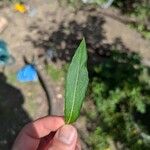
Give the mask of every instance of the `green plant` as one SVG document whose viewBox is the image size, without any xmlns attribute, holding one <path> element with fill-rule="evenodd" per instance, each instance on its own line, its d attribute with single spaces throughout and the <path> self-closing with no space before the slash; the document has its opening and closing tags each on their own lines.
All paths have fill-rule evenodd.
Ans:
<svg viewBox="0 0 150 150">
<path fill-rule="evenodd" d="M 75 54 L 69 67 L 66 81 L 65 96 L 65 119 L 66 123 L 71 123 L 75 122 L 78 117 L 80 113 L 80 111 L 86 91 L 88 84 L 88 73 L 86 64 L 87 62 L 87 53 L 85 40 L 83 39 Z"/>
<path fill-rule="evenodd" d="M 114 6 L 115 6 L 121 10 L 124 14 L 126 14 L 132 18 L 134 18 L 135 21 L 134 22 L 129 24 L 132 28 L 136 29 L 137 31 L 141 33 L 144 38 L 150 39 L 149 19 L 150 17 L 150 2 L 148 1 L 141 1 L 143 0 L 135 1 L 128 0 L 124 1 L 120 0 L 115 0 L 114 2 Z"/>
<path fill-rule="evenodd" d="M 142 36 L 147 39 L 150 39 L 150 32 L 144 24 L 136 24 L 134 23 L 132 24 L 133 23 L 129 24 L 129 28 L 130 26 L 131 28 L 136 30 L 140 33 L 141 33 Z"/>
<path fill-rule="evenodd" d="M 150 39 L 150 30 L 148 28 L 149 25 L 148 20 L 150 16 L 150 5 L 146 4 L 142 4 L 144 3 L 136 5 L 135 9 L 132 13 L 131 11 L 131 15 L 130 13 L 131 17 L 134 17 L 138 19 L 138 22 L 133 24 L 131 24 L 131 26 L 141 33 L 143 36 L 144 37 L 148 39 Z"/>
<path fill-rule="evenodd" d="M 106 133 L 104 133 L 100 127 L 96 127 L 96 129 L 92 132 L 91 133 L 87 141 L 89 141 L 87 143 L 92 146 L 93 149 L 96 150 L 100 150 L 100 148 L 103 150 L 103 149 L 107 149 L 109 147 L 109 143 L 108 145 L 106 138 L 107 140 L 107 136 Z"/>
<path fill-rule="evenodd" d="M 96 130 L 92 128 L 90 136 L 88 143 L 92 146 L 93 149 L 105 149 L 108 143 L 108 138 L 111 137 L 115 142 L 119 142 L 124 148 L 122 149 L 128 148 L 133 150 L 144 149 L 149 149 L 149 144 L 146 143 L 146 139 L 142 137 L 142 132 L 148 134 L 149 134 L 149 128 L 145 127 L 148 126 L 137 121 L 135 116 L 138 114 L 143 115 L 147 113 L 147 109 L 145 109 L 149 106 L 150 90 L 150 85 L 143 80 L 143 72 L 145 68 L 140 62 L 140 58 L 137 54 L 133 53 L 129 53 L 112 50 L 111 53 L 110 58 L 106 60 L 100 64 L 94 67 L 94 71 L 90 86 L 91 91 L 90 91 L 95 107 L 94 111 L 96 112 L 95 118 L 90 118 L 89 117 L 89 121 L 92 119 L 92 126 L 96 126 Z M 105 146 L 103 148 L 99 145 L 101 142 Z M 87 112 L 88 117 L 93 112 Z M 96 139 L 94 140 L 90 137 L 95 137 Z M 144 119 L 147 120 L 146 116 Z M 97 127 L 98 129 L 99 132 L 97 132 Z M 150 143 L 150 140 L 147 141 Z"/>
</svg>

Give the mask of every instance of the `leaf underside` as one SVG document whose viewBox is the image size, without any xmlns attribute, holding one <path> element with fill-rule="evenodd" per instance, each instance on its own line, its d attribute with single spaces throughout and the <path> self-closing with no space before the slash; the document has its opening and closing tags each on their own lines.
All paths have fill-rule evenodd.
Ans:
<svg viewBox="0 0 150 150">
<path fill-rule="evenodd" d="M 88 78 L 87 63 L 87 53 L 85 39 L 83 39 L 78 48 L 76 51 L 76 52 L 69 67 L 66 81 L 65 96 L 65 121 L 67 124 L 72 123 L 76 121 L 80 113 L 80 110 L 84 99 L 88 84 L 89 80 Z"/>
</svg>

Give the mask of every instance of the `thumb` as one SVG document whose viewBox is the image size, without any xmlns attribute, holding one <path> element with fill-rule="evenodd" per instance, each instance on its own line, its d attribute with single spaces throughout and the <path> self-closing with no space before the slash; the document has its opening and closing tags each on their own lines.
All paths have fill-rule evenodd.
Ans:
<svg viewBox="0 0 150 150">
<path fill-rule="evenodd" d="M 77 139 L 77 132 L 75 128 L 73 126 L 69 125 L 65 125 L 59 129 L 58 130 L 55 135 L 51 144 L 49 148 L 49 150 L 75 150 Z"/>
</svg>

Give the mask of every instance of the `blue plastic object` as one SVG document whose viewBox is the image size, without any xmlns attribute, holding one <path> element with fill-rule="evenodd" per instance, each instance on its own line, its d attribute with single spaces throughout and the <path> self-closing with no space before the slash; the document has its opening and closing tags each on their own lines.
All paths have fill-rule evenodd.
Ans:
<svg viewBox="0 0 150 150">
<path fill-rule="evenodd" d="M 26 82 L 37 81 L 38 79 L 37 71 L 36 70 L 34 65 L 26 65 L 18 71 L 17 76 L 17 80 L 21 82 Z"/>
<path fill-rule="evenodd" d="M 7 44 L 5 41 L 1 40 L 0 41 L 0 65 L 10 65 L 14 63 L 15 61 L 15 59 L 10 55 L 8 51 Z"/>
</svg>

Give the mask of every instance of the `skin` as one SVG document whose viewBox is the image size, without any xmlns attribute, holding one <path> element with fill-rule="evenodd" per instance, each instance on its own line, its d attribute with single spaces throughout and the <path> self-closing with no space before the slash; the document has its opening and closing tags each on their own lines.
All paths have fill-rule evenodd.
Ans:
<svg viewBox="0 0 150 150">
<path fill-rule="evenodd" d="M 80 141 L 79 143 L 77 132 L 75 128 L 71 125 L 65 125 L 63 117 L 53 116 L 49 116 L 51 117 L 47 117 L 41 118 L 26 125 L 21 131 L 17 137 L 12 148 L 12 150 L 81 150 Z"/>
</svg>

